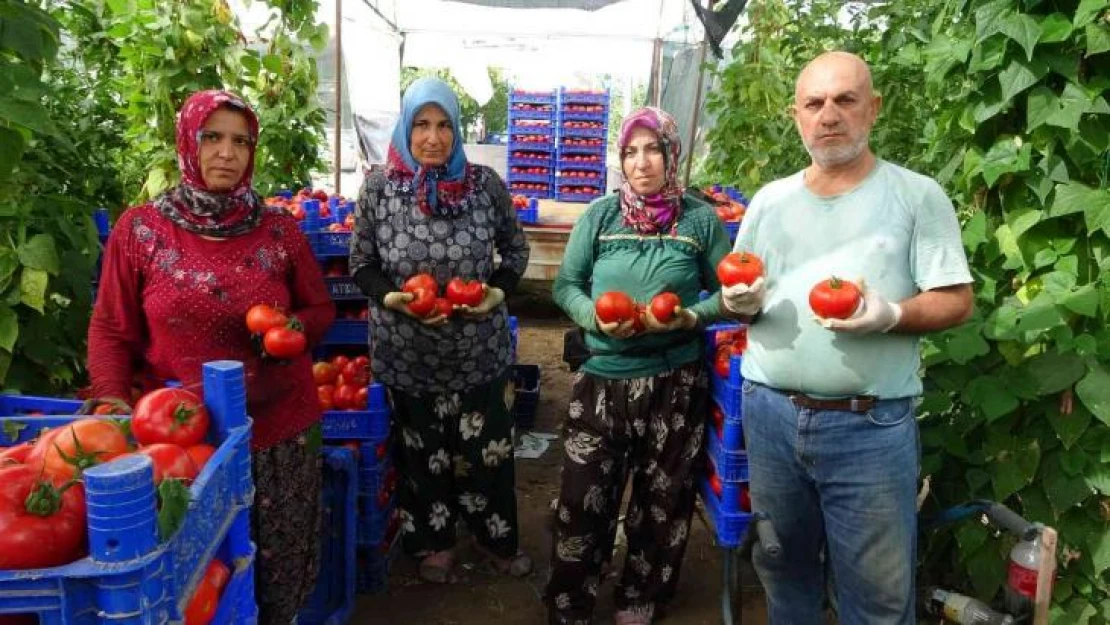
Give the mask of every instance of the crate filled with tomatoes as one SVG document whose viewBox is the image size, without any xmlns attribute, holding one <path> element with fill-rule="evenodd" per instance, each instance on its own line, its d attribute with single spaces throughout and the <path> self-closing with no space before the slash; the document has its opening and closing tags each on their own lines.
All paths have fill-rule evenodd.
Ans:
<svg viewBox="0 0 1110 625">
<path fill-rule="evenodd" d="M 69 415 L 22 414 L 0 417 L 0 520 L 0 615 L 26 615 L 40 623 L 69 624 L 135 619 L 140 614 L 144 623 L 243 623 L 258 618 L 254 597 L 254 548 L 250 539 L 250 509 L 254 494 L 250 465 L 250 422 L 246 414 L 243 366 L 235 361 L 204 364 L 202 395 L 180 388 L 159 389 L 141 397 L 129 414 L 121 414 L 124 407 L 109 402 L 77 404 Z M 92 415 L 75 414 L 83 407 Z"/>
<path fill-rule="evenodd" d="M 745 214 L 749 200 L 736 188 L 725 185 L 716 184 L 701 190 L 712 203 L 718 217 L 722 222 L 730 236 L 730 240 L 735 240 L 742 220 Z"/>
</svg>

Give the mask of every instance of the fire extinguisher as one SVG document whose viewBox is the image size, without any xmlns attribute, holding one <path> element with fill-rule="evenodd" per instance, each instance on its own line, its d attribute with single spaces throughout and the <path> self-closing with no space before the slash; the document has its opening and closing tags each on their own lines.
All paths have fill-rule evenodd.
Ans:
<svg viewBox="0 0 1110 625">
<path fill-rule="evenodd" d="M 1026 614 L 1031 612 L 1037 589 L 1038 572 L 1043 564 L 1041 552 L 1041 535 L 1039 531 L 1032 540 L 1023 539 L 1016 543 L 1010 552 L 1010 558 L 1008 568 L 1007 583 L 1005 589 L 1005 604 L 1008 612 L 1015 615 Z"/>
</svg>

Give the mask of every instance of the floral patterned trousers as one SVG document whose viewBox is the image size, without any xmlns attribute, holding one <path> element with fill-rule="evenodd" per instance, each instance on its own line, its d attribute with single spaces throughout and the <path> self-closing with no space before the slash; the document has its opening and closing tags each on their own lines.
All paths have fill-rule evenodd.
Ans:
<svg viewBox="0 0 1110 625">
<path fill-rule="evenodd" d="M 624 523 L 628 544 L 622 576 L 614 592 L 617 610 L 632 610 L 651 618 L 657 605 L 665 604 L 674 593 L 687 542 L 695 501 L 694 472 L 701 459 L 708 394 L 706 377 L 700 361 L 652 377 L 612 380 L 580 372 L 574 381 L 565 429 L 561 489 L 556 514 L 551 576 L 546 592 L 550 622 L 559 625 L 589 625 L 597 594 L 601 564 L 609 558 L 628 470 L 632 471 L 632 491 Z"/>
<path fill-rule="evenodd" d="M 511 410 L 513 389 L 507 373 L 492 382 L 461 393 L 415 396 L 390 388 L 395 434 L 398 438 L 394 453 L 398 473 L 402 478 L 399 485 L 398 500 L 402 522 L 402 541 L 405 552 L 418 557 L 453 547 L 456 539 L 456 522 L 460 517 L 465 520 L 479 544 L 500 557 L 515 556 L 518 545 L 517 509 L 515 492 L 513 420 Z"/>
</svg>

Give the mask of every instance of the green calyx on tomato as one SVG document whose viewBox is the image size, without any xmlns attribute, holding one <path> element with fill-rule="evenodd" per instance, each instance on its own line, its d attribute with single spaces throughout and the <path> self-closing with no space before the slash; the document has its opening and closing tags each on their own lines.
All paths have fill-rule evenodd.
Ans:
<svg viewBox="0 0 1110 625">
<path fill-rule="evenodd" d="M 59 487 L 40 477 L 33 487 L 24 504 L 27 513 L 35 516 L 46 517 L 54 515 L 61 509 L 65 492 L 79 482 L 74 478 Z"/>
</svg>

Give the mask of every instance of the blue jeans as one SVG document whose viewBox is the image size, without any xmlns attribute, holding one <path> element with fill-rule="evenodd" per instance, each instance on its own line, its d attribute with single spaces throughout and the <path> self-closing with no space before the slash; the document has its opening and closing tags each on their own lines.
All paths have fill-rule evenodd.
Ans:
<svg viewBox="0 0 1110 625">
<path fill-rule="evenodd" d="M 752 559 L 767 594 L 769 625 L 823 625 L 822 605 L 826 583 L 822 551 L 826 548 L 838 604 L 839 622 L 845 625 L 911 625 L 915 624 L 914 567 L 916 552 L 916 492 L 920 463 L 919 440 L 912 399 L 882 400 L 868 414 L 797 408 L 784 393 L 746 380 L 743 384 L 743 414 L 750 469 L 752 508 L 769 515 L 782 544 L 784 553 L 774 561 L 756 549 Z"/>
</svg>

